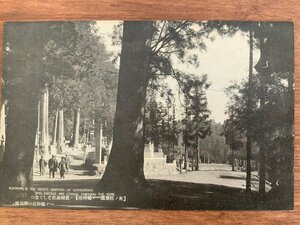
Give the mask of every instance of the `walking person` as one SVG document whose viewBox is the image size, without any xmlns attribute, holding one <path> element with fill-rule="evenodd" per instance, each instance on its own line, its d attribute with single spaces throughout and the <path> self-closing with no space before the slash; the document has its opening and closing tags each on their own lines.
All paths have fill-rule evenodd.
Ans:
<svg viewBox="0 0 300 225">
<path fill-rule="evenodd" d="M 60 175 L 63 180 L 65 178 L 65 174 L 67 170 L 67 162 L 65 157 L 62 157 L 60 162 L 59 165 Z"/>
<path fill-rule="evenodd" d="M 44 175 L 47 164 L 47 163 L 44 159 L 42 155 L 39 161 L 40 176 L 43 176 Z"/>
<path fill-rule="evenodd" d="M 52 158 L 50 158 L 48 162 L 49 172 L 49 178 L 51 178 L 51 174 L 53 178 L 55 178 L 55 174 L 57 170 L 58 164 L 56 157 L 53 155 L 52 154 Z"/>
<path fill-rule="evenodd" d="M 67 166 L 66 169 L 66 174 L 68 174 L 71 162 L 70 157 L 68 155 L 67 153 L 65 159 L 67 164 L 65 165 Z"/>
</svg>

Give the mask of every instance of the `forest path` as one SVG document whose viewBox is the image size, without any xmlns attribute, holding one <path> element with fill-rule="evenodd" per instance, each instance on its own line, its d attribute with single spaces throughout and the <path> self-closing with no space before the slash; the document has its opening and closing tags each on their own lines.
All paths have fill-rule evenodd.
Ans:
<svg viewBox="0 0 300 225">
<path fill-rule="evenodd" d="M 172 181 L 187 182 L 191 183 L 220 185 L 228 187 L 238 188 L 245 189 L 246 187 L 246 172 L 242 171 L 232 171 L 231 165 L 225 164 L 216 164 L 210 163 L 212 164 L 200 164 L 199 171 L 190 171 L 189 170 L 187 174 L 183 169 L 182 174 L 170 175 L 164 175 L 146 176 L 147 179 L 151 179 Z M 258 191 L 259 185 L 258 177 L 257 175 L 257 171 L 252 171 L 251 187 L 252 191 Z M 270 186 L 266 184 L 266 191 L 270 191 Z"/>
<path fill-rule="evenodd" d="M 58 169 L 55 176 L 55 178 L 49 178 L 49 173 L 48 164 L 46 167 L 45 174 L 42 176 L 40 176 L 39 168 L 38 167 L 34 168 L 33 179 L 35 181 L 47 181 L 68 180 L 77 180 L 96 179 L 100 179 L 101 177 L 100 175 L 96 175 L 90 176 L 88 171 L 84 166 L 84 153 L 81 151 L 77 151 L 71 152 L 73 151 L 68 151 L 68 157 L 70 158 L 71 162 L 69 170 L 64 179 L 60 178 L 60 174 Z M 65 157 L 65 154 L 58 154 L 57 153 L 56 158 L 60 163 L 61 157 Z"/>
</svg>

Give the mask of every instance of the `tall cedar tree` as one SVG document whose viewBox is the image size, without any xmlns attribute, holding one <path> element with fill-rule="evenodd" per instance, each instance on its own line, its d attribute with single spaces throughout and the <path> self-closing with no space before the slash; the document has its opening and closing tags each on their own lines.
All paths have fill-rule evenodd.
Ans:
<svg viewBox="0 0 300 225">
<path fill-rule="evenodd" d="M 4 91 L 5 98 L 8 99 L 8 104 L 9 110 L 7 118 L 7 128 L 6 143 L 1 178 L 0 185 L 1 189 L 2 201 L 6 197 L 11 200 L 18 196 L 14 193 L 12 194 L 8 192 L 8 188 L 13 186 L 29 188 L 32 180 L 32 170 L 35 142 L 35 136 L 37 128 L 37 121 L 40 80 L 40 74 L 43 72 L 42 69 L 45 24 L 41 23 L 7 23 L 4 28 L 4 41 L 5 45 L 4 62 L 4 70 L 3 77 L 5 82 Z M 22 194 L 27 195 L 26 191 Z"/>
<path fill-rule="evenodd" d="M 143 171 L 144 153 L 144 110 L 147 86 L 150 78 L 149 76 L 150 54 L 151 53 L 150 44 L 154 30 L 153 22 L 132 22 L 124 21 L 121 57 L 119 75 L 116 110 L 113 134 L 113 145 L 107 166 L 104 174 L 101 180 L 101 185 L 104 189 L 108 188 L 114 191 L 129 192 L 138 187 L 144 186 L 146 182 Z"/>
<path fill-rule="evenodd" d="M 123 187 L 128 191 L 131 187 L 136 187 L 146 184 L 143 168 L 144 128 L 143 122 L 144 118 L 144 108 L 146 97 L 146 92 L 149 81 L 159 79 L 160 77 L 171 76 L 177 80 L 180 85 L 190 80 L 190 76 L 181 73 L 173 67 L 172 56 L 176 57 L 183 63 L 197 64 L 197 58 L 195 54 L 190 54 L 190 49 L 206 49 L 202 39 L 207 38 L 213 29 L 208 22 L 170 21 L 154 22 L 124 22 L 123 29 L 122 45 L 117 100 L 117 104 L 114 127 L 113 138 L 113 146 L 108 164 L 102 180 L 103 185 L 119 189 Z"/>
<path fill-rule="evenodd" d="M 207 82 L 207 76 L 203 76 L 200 78 L 193 77 L 193 78 L 188 80 L 188 81 L 184 87 L 184 92 L 186 96 L 186 116 L 183 122 L 185 125 L 184 138 L 185 146 L 191 146 L 194 150 L 192 155 L 195 162 L 195 166 L 197 171 L 199 168 L 199 161 L 200 157 L 199 146 L 199 139 L 203 139 L 210 134 L 211 130 L 210 131 L 211 122 L 209 118 L 210 113 L 207 107 L 206 89 L 210 86 Z"/>
</svg>

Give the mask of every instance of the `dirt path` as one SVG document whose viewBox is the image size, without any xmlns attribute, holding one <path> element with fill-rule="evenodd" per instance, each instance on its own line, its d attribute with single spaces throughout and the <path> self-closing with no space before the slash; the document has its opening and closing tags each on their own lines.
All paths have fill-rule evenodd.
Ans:
<svg viewBox="0 0 300 225">
<path fill-rule="evenodd" d="M 147 179 L 152 179 L 172 181 L 187 182 L 191 183 L 204 184 L 220 185 L 228 187 L 238 188 L 245 189 L 246 179 L 246 173 L 241 171 L 231 171 L 231 166 L 226 164 L 201 164 L 199 170 L 200 171 L 190 171 L 187 173 L 183 172 L 182 174 L 172 175 L 146 176 Z M 258 181 L 257 172 L 253 172 L 251 183 L 251 187 L 253 191 L 258 191 Z M 266 191 L 270 191 L 270 186 L 266 185 Z"/>
</svg>

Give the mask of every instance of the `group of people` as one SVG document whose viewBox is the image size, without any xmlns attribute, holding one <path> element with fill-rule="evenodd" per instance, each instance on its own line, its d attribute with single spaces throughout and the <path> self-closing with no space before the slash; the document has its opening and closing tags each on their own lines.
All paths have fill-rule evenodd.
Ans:
<svg viewBox="0 0 300 225">
<path fill-rule="evenodd" d="M 39 161 L 40 176 L 43 176 L 45 172 L 47 166 L 48 164 L 49 171 L 49 178 L 53 177 L 54 178 L 57 171 L 58 169 L 60 173 L 60 177 L 63 179 L 68 172 L 70 167 L 71 161 L 67 154 L 65 157 L 61 157 L 61 161 L 59 163 L 55 155 L 51 155 L 53 156 L 48 160 L 48 163 L 47 162 L 42 155 Z"/>
</svg>

